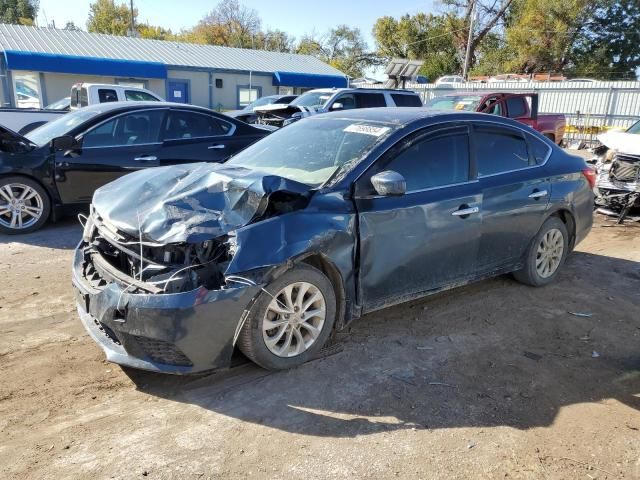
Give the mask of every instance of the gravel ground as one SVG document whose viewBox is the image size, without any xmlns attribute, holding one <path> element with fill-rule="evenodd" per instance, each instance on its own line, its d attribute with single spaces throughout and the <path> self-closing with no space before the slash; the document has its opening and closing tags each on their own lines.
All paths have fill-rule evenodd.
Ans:
<svg viewBox="0 0 640 480">
<path fill-rule="evenodd" d="M 285 479 L 328 478 L 640 478 L 640 226 L 613 227 L 600 217 L 589 238 L 571 255 L 556 284 L 540 289 L 523 286 L 504 276 L 368 315 L 339 336 L 329 355 L 291 371 L 274 373 L 246 364 L 226 372 L 196 377 L 172 377 L 127 370 L 106 362 L 101 351 L 84 332 L 75 312 L 69 274 L 71 253 L 81 231 L 71 219 L 30 235 L 0 240 L 0 479 L 120 478 L 281 478 Z"/>
</svg>

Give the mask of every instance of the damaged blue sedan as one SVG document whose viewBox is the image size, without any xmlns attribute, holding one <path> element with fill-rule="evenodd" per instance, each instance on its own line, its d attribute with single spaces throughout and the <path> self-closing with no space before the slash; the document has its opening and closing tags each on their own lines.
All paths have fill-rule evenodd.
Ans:
<svg viewBox="0 0 640 480">
<path fill-rule="evenodd" d="M 512 272 L 516 279 L 533 286 L 545 286 L 556 278 L 569 252 L 588 234 L 592 224 L 594 174 L 582 159 L 568 155 L 544 137 L 517 122 L 484 114 L 376 108 L 332 113 L 302 120 L 257 142 L 223 164 L 193 164 L 147 169 L 127 175 L 97 190 L 73 261 L 73 277 L 79 314 L 87 330 L 114 363 L 148 370 L 181 374 L 229 367 L 235 349 L 265 369 L 287 369 L 314 358 L 332 333 L 362 314 L 478 280 Z"/>
</svg>

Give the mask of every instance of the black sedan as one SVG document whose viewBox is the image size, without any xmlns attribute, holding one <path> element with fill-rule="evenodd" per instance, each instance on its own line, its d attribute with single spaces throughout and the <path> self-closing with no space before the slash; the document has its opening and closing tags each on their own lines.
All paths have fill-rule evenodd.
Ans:
<svg viewBox="0 0 640 480">
<path fill-rule="evenodd" d="M 204 108 L 160 102 L 122 102 L 100 104 L 69 113 L 26 134 L 20 135 L 0 126 L 0 232 L 9 234 L 30 232 L 39 228 L 51 217 L 70 210 L 86 207 L 96 189 L 125 174 L 149 167 L 204 161 L 209 162 L 223 162 L 235 153 L 268 134 L 268 130 L 252 126 Z"/>
<path fill-rule="evenodd" d="M 512 272 L 518 280 L 533 286 L 545 286 L 555 279 L 570 251 L 589 233 L 592 223 L 594 173 L 582 158 L 569 155 L 537 132 L 512 120 L 476 113 L 449 113 L 390 108 L 343 111 L 308 118 L 276 132 L 221 164 L 191 164 L 136 172 L 97 190 L 83 237 L 74 257 L 73 274 L 79 314 L 90 335 L 102 346 L 109 360 L 125 365 L 162 372 L 183 373 L 228 367 L 235 347 L 258 364 L 269 369 L 290 368 L 314 357 L 334 329 L 342 329 L 361 314 L 495 275 Z"/>
</svg>

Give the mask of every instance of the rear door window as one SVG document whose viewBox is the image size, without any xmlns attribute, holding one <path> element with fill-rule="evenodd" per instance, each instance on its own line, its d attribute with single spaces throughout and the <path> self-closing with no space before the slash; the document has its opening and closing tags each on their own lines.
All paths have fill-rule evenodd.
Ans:
<svg viewBox="0 0 640 480">
<path fill-rule="evenodd" d="M 159 142 L 158 141 L 159 132 L 164 114 L 164 110 L 149 110 L 145 111 L 134 112 L 122 115 L 107 121 L 86 132 L 83 136 L 82 144 L 83 148 L 98 147 L 129 146 Z"/>
<path fill-rule="evenodd" d="M 527 115 L 527 104 L 525 98 L 521 97 L 507 97 L 506 101 L 508 113 L 509 118 L 519 118 Z"/>
<path fill-rule="evenodd" d="M 115 90 L 111 89 L 99 89 L 98 91 L 99 103 L 117 102 L 118 100 L 117 94 Z"/>
<path fill-rule="evenodd" d="M 531 165 L 527 148 L 527 144 L 522 133 L 516 130 L 494 127 L 476 126 L 474 129 L 474 142 L 476 149 L 476 155 L 478 172 L 478 176 L 484 176 L 508 172 L 525 168 Z"/>
<path fill-rule="evenodd" d="M 355 95 L 357 108 L 362 108 L 385 107 L 386 103 L 383 93 L 357 93 Z"/>
<path fill-rule="evenodd" d="M 422 107 L 422 102 L 417 95 L 394 94 L 390 94 L 396 106 L 401 107 Z"/>
<path fill-rule="evenodd" d="M 210 115 L 180 110 L 170 111 L 163 136 L 163 140 L 173 140 L 197 138 L 226 135 L 230 132 L 232 125 L 229 123 L 216 118 Z"/>
</svg>

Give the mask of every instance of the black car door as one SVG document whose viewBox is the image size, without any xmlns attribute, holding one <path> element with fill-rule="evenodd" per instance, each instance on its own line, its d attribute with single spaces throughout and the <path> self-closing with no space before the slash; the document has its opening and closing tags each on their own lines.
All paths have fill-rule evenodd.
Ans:
<svg viewBox="0 0 640 480">
<path fill-rule="evenodd" d="M 120 114 L 93 126 L 78 136 L 80 148 L 69 152 L 56 152 L 54 160 L 55 182 L 63 203 L 90 203 L 94 191 L 101 186 L 123 175 L 133 171 L 159 165 L 157 154 L 160 147 L 159 135 L 166 109 L 146 109 Z"/>
<path fill-rule="evenodd" d="M 476 180 L 470 155 L 468 126 L 454 126 L 417 132 L 394 147 L 356 182 L 355 199 L 359 221 L 359 256 L 360 260 L 359 279 L 364 309 L 368 311 L 472 277 L 475 273 L 477 252 L 480 238 L 482 197 Z M 371 177 L 377 173 L 389 170 L 400 173 L 406 180 L 407 190 L 403 196 L 380 196 L 371 188 Z"/>
<path fill-rule="evenodd" d="M 205 161 L 210 162 L 223 162 L 233 154 L 245 147 L 248 143 L 248 139 L 238 134 L 236 125 L 217 116 L 209 113 L 185 109 L 170 109 L 163 130 L 162 147 L 159 153 L 160 165 L 165 165 Z"/>
</svg>

